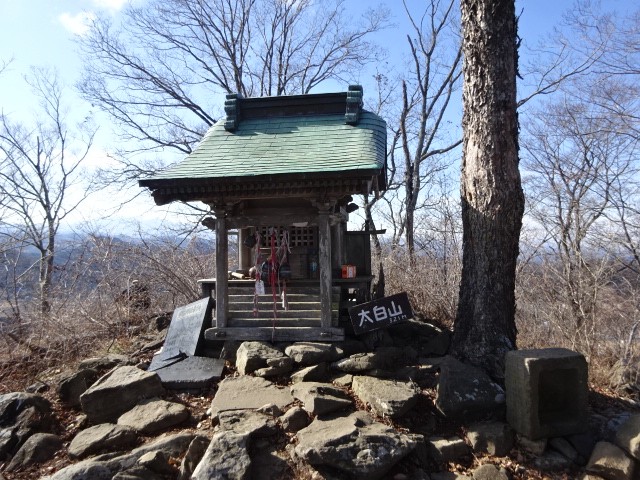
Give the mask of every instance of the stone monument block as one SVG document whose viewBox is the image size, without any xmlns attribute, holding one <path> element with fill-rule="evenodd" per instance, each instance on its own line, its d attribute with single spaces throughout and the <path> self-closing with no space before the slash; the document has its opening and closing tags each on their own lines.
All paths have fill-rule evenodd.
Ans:
<svg viewBox="0 0 640 480">
<path fill-rule="evenodd" d="M 584 356 L 571 350 L 560 348 L 511 351 L 506 354 L 505 379 L 507 411 L 507 420 L 517 432 L 532 440 L 548 437 L 558 437 L 583 432 L 588 427 L 587 406 L 588 384 L 588 368 Z"/>
</svg>

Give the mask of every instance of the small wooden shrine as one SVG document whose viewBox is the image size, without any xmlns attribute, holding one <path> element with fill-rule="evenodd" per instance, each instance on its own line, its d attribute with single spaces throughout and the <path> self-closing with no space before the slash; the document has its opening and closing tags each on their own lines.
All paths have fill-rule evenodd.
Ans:
<svg viewBox="0 0 640 480">
<path fill-rule="evenodd" d="M 348 232 L 347 227 L 349 212 L 356 208 L 352 195 L 374 193 L 386 189 L 386 124 L 382 118 L 363 109 L 361 86 L 350 86 L 348 92 L 253 98 L 228 95 L 225 104 L 226 116 L 210 128 L 194 151 L 179 164 L 151 178 L 140 180 L 140 186 L 149 188 L 158 206 L 175 201 L 201 201 L 208 205 L 216 219 L 209 224 L 216 234 L 216 278 L 200 280 L 204 295 L 214 295 L 215 309 L 211 327 L 204 332 L 207 339 L 269 340 L 276 341 L 315 340 L 334 341 L 344 339 L 346 308 L 355 302 L 367 300 L 372 280 L 369 238 L 369 232 Z M 229 260 L 229 234 L 238 235 L 238 259 Z M 230 278 L 230 268 L 238 273 Z"/>
</svg>

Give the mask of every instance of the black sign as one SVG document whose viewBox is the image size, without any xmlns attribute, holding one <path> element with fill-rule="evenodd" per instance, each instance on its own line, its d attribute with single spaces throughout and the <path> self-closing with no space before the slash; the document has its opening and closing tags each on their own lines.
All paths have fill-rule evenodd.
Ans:
<svg viewBox="0 0 640 480">
<path fill-rule="evenodd" d="M 393 295 L 349 308 L 349 313 L 353 326 L 355 334 L 359 335 L 366 332 L 388 327 L 393 324 L 405 322 L 414 317 L 406 292 Z"/>
<path fill-rule="evenodd" d="M 162 360 L 171 360 L 177 358 L 177 356 L 193 356 L 197 354 L 203 339 L 203 332 L 209 325 L 211 317 L 212 299 L 208 297 L 175 309 L 165 340 L 162 354 L 161 355 Z"/>
</svg>

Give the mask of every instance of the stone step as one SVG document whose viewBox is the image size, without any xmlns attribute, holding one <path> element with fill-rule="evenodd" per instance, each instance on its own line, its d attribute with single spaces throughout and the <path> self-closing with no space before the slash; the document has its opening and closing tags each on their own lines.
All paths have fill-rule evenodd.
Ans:
<svg viewBox="0 0 640 480">
<path fill-rule="evenodd" d="M 273 318 L 273 309 L 272 305 L 260 305 L 256 316 L 254 314 L 253 309 L 249 310 L 235 310 L 229 312 L 229 318 Z M 319 309 L 315 310 L 289 310 L 285 311 L 278 307 L 276 314 L 278 318 L 321 318 L 321 312 Z"/>
</svg>

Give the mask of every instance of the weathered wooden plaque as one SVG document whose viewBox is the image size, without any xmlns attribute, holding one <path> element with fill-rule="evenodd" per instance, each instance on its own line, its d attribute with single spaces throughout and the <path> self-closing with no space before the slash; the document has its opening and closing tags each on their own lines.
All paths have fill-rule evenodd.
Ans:
<svg viewBox="0 0 640 480">
<path fill-rule="evenodd" d="M 349 308 L 349 314 L 356 336 L 371 331 L 384 328 L 394 324 L 405 322 L 414 317 L 413 313 L 406 291 L 392 296 L 385 297 Z"/>
<path fill-rule="evenodd" d="M 163 350 L 160 356 L 162 360 L 168 360 L 180 354 L 190 356 L 196 356 L 204 339 L 204 330 L 210 326 L 211 321 L 212 299 L 208 297 L 175 309 L 169 327 L 165 340 Z"/>
</svg>

